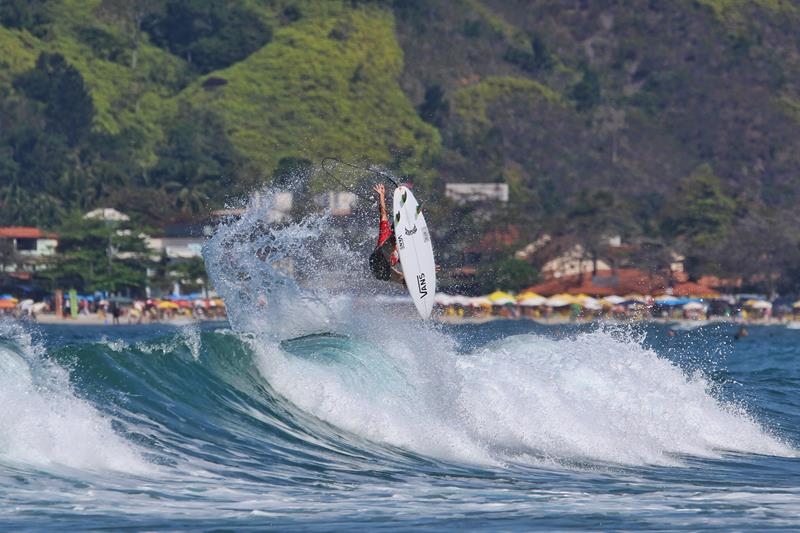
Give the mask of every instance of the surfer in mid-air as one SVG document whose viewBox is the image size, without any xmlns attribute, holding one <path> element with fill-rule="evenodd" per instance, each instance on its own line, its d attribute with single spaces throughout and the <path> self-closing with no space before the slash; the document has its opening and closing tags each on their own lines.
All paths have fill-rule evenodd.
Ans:
<svg viewBox="0 0 800 533">
<path fill-rule="evenodd" d="M 399 267 L 399 255 L 395 235 L 390 225 L 387 211 L 385 203 L 385 188 L 383 184 L 376 184 L 372 189 L 377 193 L 380 216 L 380 221 L 378 242 L 376 247 L 370 256 L 369 261 L 371 272 L 375 278 L 385 281 L 389 280 L 401 283 L 404 281 L 403 274 Z"/>
</svg>

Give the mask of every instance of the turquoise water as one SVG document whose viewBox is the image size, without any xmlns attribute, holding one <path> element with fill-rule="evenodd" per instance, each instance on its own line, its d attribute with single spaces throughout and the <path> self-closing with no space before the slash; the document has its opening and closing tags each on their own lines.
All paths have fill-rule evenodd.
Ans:
<svg viewBox="0 0 800 533">
<path fill-rule="evenodd" d="M 221 227 L 203 250 L 214 284 L 228 305 L 230 322 L 185 326 L 62 327 L 0 322 L 0 530 L 112 530 L 477 530 L 521 531 L 586 530 L 753 530 L 800 530 L 800 331 L 780 326 L 751 327 L 749 336 L 734 341 L 734 325 L 544 326 L 525 320 L 450 326 L 416 320 L 412 305 L 390 304 L 378 295 L 387 288 L 368 281 L 360 250 L 326 248 L 323 259 L 313 253 L 328 235 L 311 221 L 266 232 L 253 230 L 262 213 L 253 206 L 240 221 Z M 349 266 L 319 275 L 326 260 Z"/>
<path fill-rule="evenodd" d="M 435 355 L 435 365 L 414 356 L 417 347 L 375 345 L 352 336 L 314 335 L 265 347 L 221 324 L 175 328 L 85 328 L 0 326 L 0 524 L 3 530 L 103 529 L 262 529 L 289 530 L 455 528 L 511 530 L 791 530 L 800 527 L 799 401 L 797 351 L 800 331 L 777 327 L 751 327 L 749 337 L 733 342 L 733 326 L 708 326 L 667 337 L 667 326 L 649 325 L 629 330 L 553 327 L 522 321 L 432 328 L 430 335 L 450 341 L 450 353 Z"/>
</svg>

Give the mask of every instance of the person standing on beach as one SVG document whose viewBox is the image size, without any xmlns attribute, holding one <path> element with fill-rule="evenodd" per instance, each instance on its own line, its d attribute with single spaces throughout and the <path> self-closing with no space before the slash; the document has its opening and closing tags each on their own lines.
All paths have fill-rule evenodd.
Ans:
<svg viewBox="0 0 800 533">
<path fill-rule="evenodd" d="M 112 324 L 117 325 L 120 323 L 119 316 L 120 318 L 121 311 L 119 307 L 115 301 L 110 301 L 110 311 L 112 315 L 113 319 L 112 320 Z"/>
</svg>

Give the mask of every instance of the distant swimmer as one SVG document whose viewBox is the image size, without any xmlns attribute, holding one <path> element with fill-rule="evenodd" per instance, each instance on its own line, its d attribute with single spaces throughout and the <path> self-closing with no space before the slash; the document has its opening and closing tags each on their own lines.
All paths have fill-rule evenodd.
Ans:
<svg viewBox="0 0 800 533">
<path fill-rule="evenodd" d="M 734 335 L 734 340 L 738 340 L 749 335 L 748 329 L 743 326 L 742 325 Z"/>
<path fill-rule="evenodd" d="M 369 258 L 370 269 L 375 278 L 385 281 L 389 280 L 401 283 L 404 281 L 403 274 L 399 267 L 400 262 L 396 238 L 393 230 L 390 226 L 385 201 L 385 188 L 383 184 L 376 184 L 373 189 L 378 195 L 379 210 L 380 216 L 378 242 L 376 247 Z"/>
</svg>

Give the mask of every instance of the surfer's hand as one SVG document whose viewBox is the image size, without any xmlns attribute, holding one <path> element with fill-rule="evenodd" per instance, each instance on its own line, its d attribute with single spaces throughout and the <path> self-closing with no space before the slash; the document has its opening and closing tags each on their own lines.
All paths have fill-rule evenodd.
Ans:
<svg viewBox="0 0 800 533">
<path fill-rule="evenodd" d="M 374 186 L 373 189 L 378 195 L 379 199 L 383 199 L 385 196 L 385 188 L 383 184 L 379 183 Z"/>
</svg>

